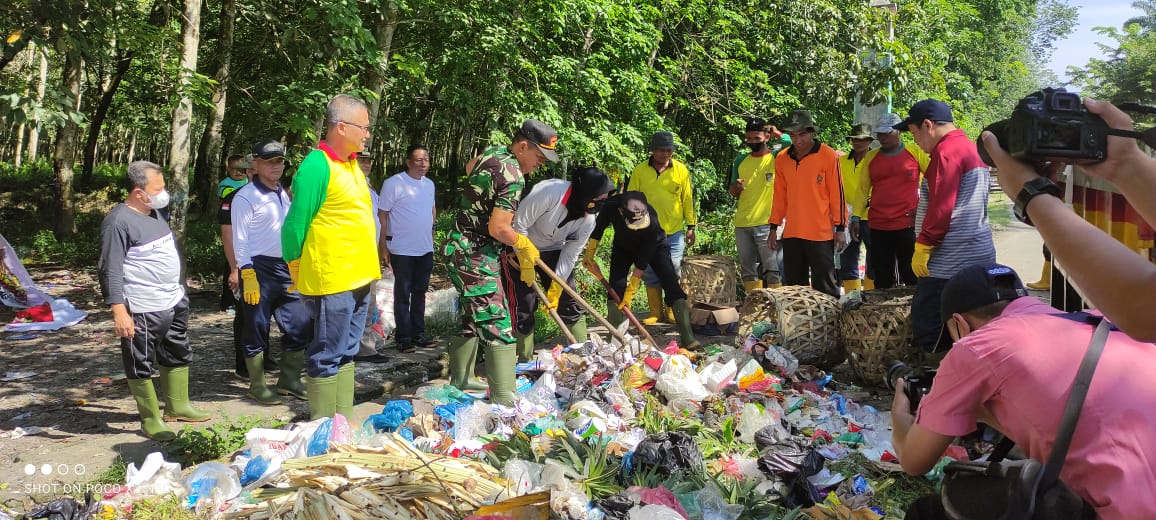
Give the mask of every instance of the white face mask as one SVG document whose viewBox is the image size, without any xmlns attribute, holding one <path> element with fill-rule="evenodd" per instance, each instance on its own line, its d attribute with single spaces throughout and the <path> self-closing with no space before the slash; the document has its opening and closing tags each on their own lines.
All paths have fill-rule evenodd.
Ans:
<svg viewBox="0 0 1156 520">
<path fill-rule="evenodd" d="M 149 196 L 149 201 L 144 203 L 151 209 L 158 210 L 166 207 L 170 202 L 170 196 L 167 190 L 162 190 L 160 193 L 154 196 L 148 195 L 147 192 L 145 194 Z"/>
</svg>

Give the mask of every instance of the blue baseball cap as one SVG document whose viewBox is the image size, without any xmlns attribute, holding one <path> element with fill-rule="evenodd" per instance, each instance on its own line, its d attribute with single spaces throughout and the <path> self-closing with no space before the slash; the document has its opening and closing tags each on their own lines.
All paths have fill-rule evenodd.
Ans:
<svg viewBox="0 0 1156 520">
<path fill-rule="evenodd" d="M 907 118 L 892 127 L 900 131 L 907 131 L 910 124 L 920 125 L 924 120 L 929 120 L 937 122 L 952 122 L 954 121 L 950 107 L 944 102 L 934 99 L 926 99 L 916 103 L 910 108 Z"/>
<path fill-rule="evenodd" d="M 946 284 L 941 294 L 940 315 L 943 325 L 935 351 L 947 350 L 953 342 L 945 324 L 957 313 L 965 313 L 1001 301 L 1010 301 L 1029 295 L 1015 271 L 1009 267 L 998 263 L 970 265 L 956 273 Z"/>
</svg>

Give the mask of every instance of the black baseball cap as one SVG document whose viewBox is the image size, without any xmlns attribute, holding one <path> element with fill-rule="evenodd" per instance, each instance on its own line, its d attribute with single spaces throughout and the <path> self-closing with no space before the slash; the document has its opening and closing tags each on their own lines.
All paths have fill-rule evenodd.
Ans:
<svg viewBox="0 0 1156 520">
<path fill-rule="evenodd" d="M 946 324 L 954 314 L 968 312 L 1001 301 L 1010 301 L 1029 295 L 1015 271 L 1009 267 L 998 263 L 972 265 L 961 270 L 949 279 L 941 294 L 940 317 L 943 324 L 936 350 L 944 350 L 950 347 L 953 341 L 947 329 Z"/>
<path fill-rule="evenodd" d="M 936 122 L 952 122 L 954 121 L 950 107 L 944 102 L 934 99 L 926 99 L 916 103 L 910 109 L 907 117 L 899 123 L 894 125 L 893 128 L 900 131 L 907 131 L 910 124 L 920 125 L 923 121 L 928 120 Z"/>
<path fill-rule="evenodd" d="M 559 158 L 556 152 L 556 144 L 558 137 L 555 130 L 547 124 L 535 119 L 527 119 L 523 123 L 517 134 L 524 137 L 535 144 L 547 159 L 549 162 L 558 162 Z"/>
<path fill-rule="evenodd" d="M 285 146 L 280 142 L 273 140 L 263 140 L 257 142 L 252 149 L 252 153 L 255 158 L 266 160 L 277 158 L 284 158 L 285 154 Z"/>
<path fill-rule="evenodd" d="M 767 126 L 767 122 L 762 118 L 754 117 L 755 118 L 748 119 L 746 124 L 745 131 L 765 131 Z"/>
</svg>

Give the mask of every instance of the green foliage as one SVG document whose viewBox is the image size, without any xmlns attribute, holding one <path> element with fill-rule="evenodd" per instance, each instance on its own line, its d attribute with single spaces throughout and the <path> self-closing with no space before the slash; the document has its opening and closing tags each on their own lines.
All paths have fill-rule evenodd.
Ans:
<svg viewBox="0 0 1156 520">
<path fill-rule="evenodd" d="M 131 520 L 194 520 L 198 518 L 194 512 L 185 508 L 181 500 L 173 494 L 163 496 L 143 498 L 132 503 L 132 509 L 127 518 Z"/>
<path fill-rule="evenodd" d="M 720 426 L 715 430 L 705 428 L 698 432 L 696 440 L 705 459 L 711 459 L 729 455 L 755 456 L 758 452 L 755 446 L 742 441 L 738 438 L 737 423 L 735 416 L 726 418 Z"/>
<path fill-rule="evenodd" d="M 776 498 L 770 495 L 756 493 L 755 489 L 759 483 L 754 479 L 739 479 L 720 474 L 710 476 L 709 486 L 713 484 L 727 503 L 743 506 L 743 511 L 739 517 L 740 520 L 761 520 L 765 519 L 778 520 L 792 520 L 800 517 L 801 509 L 787 510 L 776 504 Z"/>
<path fill-rule="evenodd" d="M 1105 58 L 1091 58 L 1084 68 L 1069 68 L 1074 83 L 1088 96 L 1115 102 L 1138 102 L 1149 105 L 1156 104 L 1156 0 L 1133 1 L 1133 6 L 1143 11 L 1145 15 L 1128 20 L 1122 28 L 1104 27 L 1095 28 L 1100 33 L 1116 41 L 1116 47 L 1097 43 Z"/>
<path fill-rule="evenodd" d="M 693 436 L 697 435 L 702 430 L 703 426 L 699 420 L 688 413 L 676 414 L 671 412 L 652 394 L 647 394 L 644 409 L 634 420 L 634 426 L 642 428 L 648 436 L 664 432 L 681 431 Z"/>
<path fill-rule="evenodd" d="M 549 457 L 559 462 L 567 468 L 567 476 L 574 480 L 578 487 L 592 499 L 599 499 L 613 495 L 623 488 L 616 482 L 622 468 L 620 459 L 611 455 L 605 448 L 600 435 L 585 441 L 569 435 L 557 441 Z"/>
<path fill-rule="evenodd" d="M 195 428 L 187 426 L 178 432 L 176 439 L 165 446 L 167 460 L 180 463 L 185 468 L 202 462 L 216 460 L 238 451 L 246 445 L 245 434 L 254 427 L 269 428 L 278 428 L 287 423 L 271 418 L 247 416 L 203 428 Z"/>
</svg>

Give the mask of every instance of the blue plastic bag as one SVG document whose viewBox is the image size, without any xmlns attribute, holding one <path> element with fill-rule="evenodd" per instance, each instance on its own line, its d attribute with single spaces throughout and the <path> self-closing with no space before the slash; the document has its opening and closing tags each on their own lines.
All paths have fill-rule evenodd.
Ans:
<svg viewBox="0 0 1156 520">
<path fill-rule="evenodd" d="M 413 416 L 413 408 L 411 403 L 406 400 L 394 400 L 387 403 L 381 413 L 372 415 L 366 420 L 365 424 L 372 426 L 375 431 L 394 432 L 411 417 Z"/>
<path fill-rule="evenodd" d="M 258 456 L 250 459 L 246 465 L 240 479 L 241 486 L 245 486 L 259 479 L 268 469 L 270 462 L 263 457 Z"/>
<path fill-rule="evenodd" d="M 316 430 L 310 440 L 307 449 L 307 456 L 311 457 L 327 453 L 329 446 L 329 439 L 334 419 L 330 418 L 324 421 Z"/>
</svg>

